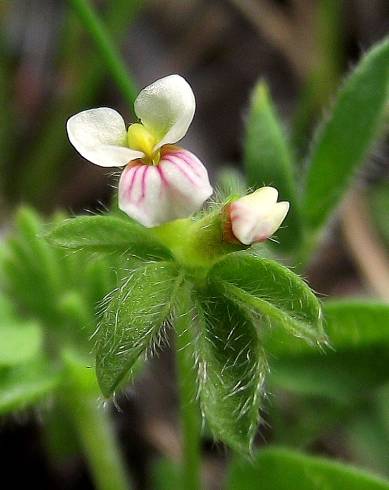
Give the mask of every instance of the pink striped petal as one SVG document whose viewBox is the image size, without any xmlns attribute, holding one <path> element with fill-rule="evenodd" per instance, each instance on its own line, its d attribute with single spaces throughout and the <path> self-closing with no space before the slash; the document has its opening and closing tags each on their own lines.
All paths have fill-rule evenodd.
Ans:
<svg viewBox="0 0 389 490">
<path fill-rule="evenodd" d="M 153 227 L 175 219 L 188 217 L 201 208 L 203 204 L 212 194 L 213 190 L 209 182 L 207 170 L 196 156 L 186 150 L 174 146 L 166 145 L 161 150 L 161 157 L 158 165 L 146 165 L 140 160 L 136 160 L 126 167 L 122 174 L 119 184 L 119 207 L 132 218 L 136 220 L 146 227 Z"/>
</svg>

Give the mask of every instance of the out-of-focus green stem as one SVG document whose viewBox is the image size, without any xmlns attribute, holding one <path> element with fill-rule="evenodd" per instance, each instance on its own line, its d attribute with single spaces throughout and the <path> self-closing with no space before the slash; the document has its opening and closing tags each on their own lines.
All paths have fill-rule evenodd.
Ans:
<svg viewBox="0 0 389 490">
<path fill-rule="evenodd" d="M 183 299 L 183 303 L 181 306 L 181 313 L 176 323 L 176 350 L 177 370 L 180 401 L 180 411 L 183 451 L 181 476 L 182 480 L 182 488 L 189 490 L 198 490 L 203 487 L 201 485 L 200 472 L 201 468 L 200 437 L 201 426 L 200 413 L 196 397 L 196 390 L 197 382 L 194 361 L 192 341 L 193 337 L 189 330 L 194 327 L 191 324 L 190 302 Z"/>
<path fill-rule="evenodd" d="M 64 357 L 66 368 L 63 387 L 61 396 L 78 437 L 79 443 L 84 452 L 96 490 L 129 490 L 131 487 L 126 474 L 125 467 L 120 454 L 110 416 L 104 408 L 98 401 L 99 391 L 94 371 L 88 368 L 77 360 L 72 353 L 65 353 Z"/>
<path fill-rule="evenodd" d="M 61 99 L 55 101 L 49 109 L 47 119 L 40 132 L 41 136 L 29 150 L 28 157 L 25 167 L 29 171 L 20 177 L 18 192 L 26 202 L 30 202 L 39 207 L 44 208 L 56 191 L 56 184 L 67 170 L 59 168 L 66 154 L 71 148 L 66 136 L 65 125 L 67 118 L 92 104 L 106 76 L 106 68 L 101 62 L 101 57 L 97 53 L 81 60 L 74 56 L 74 52 L 79 48 L 78 24 L 70 17 L 67 31 L 64 35 L 65 46 L 63 50 L 65 58 L 61 60 L 61 64 L 73 73 L 78 78 L 73 83 L 74 89 Z M 142 0 L 116 0 L 109 4 L 109 10 L 106 14 L 106 24 L 114 39 L 120 39 L 142 4 Z M 9 182 L 9 186 L 13 186 L 13 182 Z"/>
<path fill-rule="evenodd" d="M 95 485 L 98 490 L 129 490 L 127 479 L 122 468 L 121 458 L 117 448 L 109 416 L 98 403 L 96 398 L 88 397 L 80 393 L 78 398 L 73 397 L 72 412 L 73 410 L 73 418 L 80 440 L 80 442 L 84 450 Z"/>
<path fill-rule="evenodd" d="M 44 419 L 44 423 L 42 427 L 42 436 L 46 454 L 51 464 L 55 466 L 61 466 L 71 457 L 80 453 L 80 446 L 72 423 L 69 417 L 68 407 L 56 399 L 45 415 Z"/>
<path fill-rule="evenodd" d="M 88 0 L 69 0 L 82 23 L 85 28 L 89 33 L 95 44 L 106 66 L 122 93 L 132 104 L 136 98 L 137 92 L 137 88 L 128 71 L 109 33 Z"/>
</svg>

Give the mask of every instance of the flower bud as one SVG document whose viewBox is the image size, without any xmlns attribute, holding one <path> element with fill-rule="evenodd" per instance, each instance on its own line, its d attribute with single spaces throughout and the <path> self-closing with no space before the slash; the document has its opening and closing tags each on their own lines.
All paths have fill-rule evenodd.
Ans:
<svg viewBox="0 0 389 490">
<path fill-rule="evenodd" d="M 275 188 L 269 187 L 264 187 L 231 203 L 226 209 L 227 217 L 224 234 L 225 240 L 231 242 L 236 240 L 245 245 L 250 245 L 256 243 L 262 242 L 271 237 L 278 229 L 287 215 L 289 208 L 289 202 L 277 202 L 278 192 Z"/>
</svg>

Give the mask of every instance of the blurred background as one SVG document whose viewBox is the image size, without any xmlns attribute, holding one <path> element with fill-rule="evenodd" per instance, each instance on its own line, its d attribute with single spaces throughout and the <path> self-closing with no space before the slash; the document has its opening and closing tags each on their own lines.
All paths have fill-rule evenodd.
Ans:
<svg viewBox="0 0 389 490">
<path fill-rule="evenodd" d="M 259 78 L 266 80 L 294 147 L 299 165 L 304 166 L 303 156 L 316 123 L 330 103 L 343 76 L 369 47 L 389 32 L 389 2 L 385 0 L 141 0 L 93 1 L 122 54 L 139 89 L 169 73 L 180 73 L 191 83 L 197 100 L 197 112 L 184 146 L 197 154 L 207 167 L 214 183 L 220 170 L 225 164 L 241 170 L 243 130 L 252 89 Z M 107 170 L 82 160 L 67 141 L 65 121 L 72 114 L 91 107 L 106 106 L 115 108 L 130 122 L 129 102 L 124 99 L 110 77 L 94 46 L 65 0 L 0 0 L 0 232 L 4 235 L 11 225 L 15 209 L 21 204 L 31 205 L 41 213 L 48 215 L 61 208 L 71 213 L 101 210 L 110 203 L 115 180 Z M 306 276 L 321 296 L 370 296 L 388 300 L 389 186 L 389 141 L 383 141 L 374 150 L 356 180 L 355 191 L 340 212 Z M 139 488 L 151 488 L 152 463 L 161 455 L 176 460 L 180 453 L 176 413 L 176 398 L 173 360 L 168 348 L 143 371 L 136 383 L 118 401 L 121 411 L 115 410 L 114 419 L 127 463 Z M 46 454 L 41 431 L 49 401 L 32 411 L 26 410 L 0 419 L 0 468 L 4 479 L 8 474 L 14 488 L 23 488 L 26 482 L 41 488 L 93 488 L 82 459 L 76 455 L 68 456 L 55 465 Z M 354 462 L 388 476 L 389 460 L 389 430 L 384 438 L 378 436 L 381 429 L 369 427 L 370 407 L 354 420 L 352 411 L 347 413 L 348 422 L 341 429 L 346 413 L 310 439 L 309 450 Z M 227 456 L 224 449 L 204 438 L 204 472 L 210 488 L 218 489 L 223 478 Z M 296 410 L 303 426 L 312 424 L 304 402 L 281 393 L 282 416 L 296 426 Z M 272 441 L 274 436 L 272 415 L 266 416 L 275 398 L 269 397 L 257 444 Z M 296 434 L 295 445 L 305 446 Z"/>
</svg>

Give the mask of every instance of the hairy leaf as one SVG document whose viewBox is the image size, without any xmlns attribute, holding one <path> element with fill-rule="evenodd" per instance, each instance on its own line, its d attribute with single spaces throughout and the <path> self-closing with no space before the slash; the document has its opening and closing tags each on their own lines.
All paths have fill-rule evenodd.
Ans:
<svg viewBox="0 0 389 490">
<path fill-rule="evenodd" d="M 67 220 L 55 227 L 46 237 L 52 244 L 69 249 L 102 252 L 111 252 L 126 253 L 143 258 L 162 258 L 166 259 L 171 257 L 169 250 L 153 237 L 149 230 L 129 220 L 128 222 L 116 217 L 99 215 L 101 216 L 84 216 Z"/>
<path fill-rule="evenodd" d="M 110 396 L 128 373 L 139 356 L 153 347 L 161 337 L 161 329 L 168 320 L 177 290 L 182 280 L 175 265 L 171 262 L 150 262 L 132 271 L 121 287 L 114 291 L 107 300 L 107 304 L 97 334 L 97 354 L 96 367 L 98 380 L 102 391 L 105 396 Z"/>
<path fill-rule="evenodd" d="M 322 226 L 342 197 L 353 175 L 377 136 L 388 95 L 389 59 L 389 40 L 385 40 L 374 47 L 363 57 L 361 61 L 345 82 L 340 91 L 332 111 L 320 127 L 309 157 L 309 166 L 306 181 L 303 208 L 305 219 L 312 230 L 316 230 Z"/>
<path fill-rule="evenodd" d="M 221 440 L 239 452 L 246 452 L 250 451 L 259 419 L 259 411 L 262 387 L 266 370 L 266 361 L 261 348 L 257 330 L 244 310 L 226 298 L 209 296 L 202 298 L 201 304 L 197 304 L 195 312 L 198 327 L 197 354 L 199 373 L 199 389 L 201 409 L 215 437 Z"/>
<path fill-rule="evenodd" d="M 209 278 L 215 288 L 219 290 L 230 299 L 242 305 L 253 312 L 259 314 L 265 325 L 282 326 L 288 333 L 312 343 L 319 343 L 325 341 L 320 305 L 317 299 L 306 283 L 289 269 L 272 260 L 262 258 L 242 252 L 229 255 L 214 266 L 209 273 Z M 264 328 L 263 334 L 268 330 Z"/>
<path fill-rule="evenodd" d="M 363 471 L 348 465 L 322 458 L 309 456 L 293 451 L 281 448 L 273 447 L 258 452 L 253 463 L 240 461 L 235 462 L 231 468 L 227 486 L 228 490 L 251 490 L 260 486 L 261 490 L 289 490 L 293 489 L 306 490 L 342 490 L 346 489 L 361 490 L 389 490 L 389 482 Z"/>
<path fill-rule="evenodd" d="M 266 185 L 275 187 L 279 192 L 279 198 L 290 202 L 291 207 L 283 226 L 277 233 L 277 242 L 271 242 L 284 251 L 295 248 L 301 240 L 302 231 L 299 206 L 295 179 L 293 173 L 293 165 L 291 153 L 287 140 L 270 96 L 269 90 L 265 82 L 261 81 L 255 88 L 252 96 L 249 116 L 247 122 L 244 149 L 244 159 L 248 183 L 252 187 L 257 188 Z"/>
</svg>

